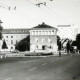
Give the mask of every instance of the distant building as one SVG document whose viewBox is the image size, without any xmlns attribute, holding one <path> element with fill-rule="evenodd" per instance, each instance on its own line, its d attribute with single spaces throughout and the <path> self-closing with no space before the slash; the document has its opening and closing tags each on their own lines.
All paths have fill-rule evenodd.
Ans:
<svg viewBox="0 0 80 80">
<path fill-rule="evenodd" d="M 76 39 L 76 36 L 78 32 L 78 28 L 77 30 L 76 26 L 72 25 L 57 25 L 58 31 L 58 33 L 57 33 L 60 37 L 61 39 L 68 38 L 74 40 Z"/>
<path fill-rule="evenodd" d="M 2 37 L 2 41 L 5 39 L 8 49 L 5 50 L 7 51 L 11 51 L 15 50 L 15 45 L 21 40 L 25 38 L 29 35 L 29 29 L 3 29 L 2 33 L 3 39 Z M 3 50 L 4 49 L 0 49 L 2 52 Z M 0 43 L 3 44 L 3 43 L 4 42 Z"/>
<path fill-rule="evenodd" d="M 45 23 L 41 23 L 43 24 L 37 26 L 30 29 L 30 51 L 33 52 L 57 52 L 57 33 L 56 35 L 57 31 L 57 28 L 55 28 L 51 26 L 45 24 Z"/>
<path fill-rule="evenodd" d="M 45 24 L 45 23 L 41 23 L 43 24 L 37 26 L 30 29 L 3 29 L 2 31 L 2 35 L 3 37 L 1 41 L 0 39 L 0 51 L 4 51 L 2 48 L 3 41 L 5 40 L 6 43 L 8 48 L 4 50 L 7 51 L 14 51 L 15 49 L 15 45 L 21 40 L 25 38 L 29 35 L 30 35 L 30 51 L 33 52 L 57 52 L 57 28 L 55 28 L 51 26 Z"/>
</svg>

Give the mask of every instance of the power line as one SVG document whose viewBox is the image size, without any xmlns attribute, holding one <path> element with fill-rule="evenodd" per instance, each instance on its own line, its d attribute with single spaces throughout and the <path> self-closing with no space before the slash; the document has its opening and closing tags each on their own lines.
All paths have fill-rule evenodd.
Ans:
<svg viewBox="0 0 80 80">
<path fill-rule="evenodd" d="M 17 14 L 19 14 L 20 16 L 23 16 L 23 17 L 29 17 L 29 19 L 35 21 L 36 20 L 28 16 L 27 14 L 24 13 L 25 13 L 17 9 L 17 10 L 16 10 L 16 6 L 13 8 L 12 7 L 2 3 L 0 3 L 2 8 L 4 7 L 4 8 L 7 8 L 12 14 L 15 14 L 15 12 L 10 11 L 11 9 L 16 10 L 18 12 Z M 3 7 L 2 6 L 3 6 Z M 31 18 L 31 19 L 30 18 Z M 37 20 L 36 21 L 37 21 Z"/>
<path fill-rule="evenodd" d="M 62 19 L 62 21 L 64 22 L 65 20 L 63 16 L 59 16 L 57 13 L 47 6 L 47 5 L 42 5 L 47 8 L 52 13 L 52 16 L 54 14 L 57 18 Z M 39 0 L 35 0 L 40 3 Z M 50 1 L 53 1 L 53 0 L 50 0 Z M 63 19 L 62 18 L 63 18 Z M 61 21 L 61 20 L 60 21 Z"/>
<path fill-rule="evenodd" d="M 51 9 L 47 7 L 46 2 L 45 3 L 44 1 L 42 6 L 45 6 L 49 11 L 46 10 L 40 7 L 40 9 L 41 9 L 48 13 L 50 16 L 54 17 L 54 14 L 57 16 L 55 12 L 51 11 Z M 35 0 L 39 3 L 40 3 L 39 0 Z M 59 20 L 59 22 L 60 22 L 60 21 Z"/>
<path fill-rule="evenodd" d="M 28 1 L 30 4 L 35 5 L 34 3 L 29 0 L 25 0 Z"/>
<path fill-rule="evenodd" d="M 15 5 L 12 9 L 12 7 L 2 3 L 0 3 L 0 7 L 7 9 L 6 8 L 9 10 L 16 10 L 16 6 Z"/>
<path fill-rule="evenodd" d="M 44 9 L 40 7 L 38 8 L 40 9 L 45 12 L 46 12 L 50 15 L 53 16 L 53 14 L 52 14 L 48 11 L 47 11 Z M 35 6 L 37 5 L 35 4 L 29 0 L 25 0 L 27 1 L 31 4 Z M 36 0 L 36 1 L 40 2 L 37 0 Z"/>
<path fill-rule="evenodd" d="M 43 8 L 39 6 L 37 6 L 38 8 L 45 12 L 46 13 L 50 14 L 49 15 L 49 16 L 54 17 L 54 13 L 47 8 L 49 11 L 48 11 Z M 26 0 L 30 2 L 28 3 L 30 3 L 35 6 L 36 6 L 36 5 L 29 0 Z M 35 0 L 39 3 L 43 3 L 38 0 Z M 45 6 L 46 7 L 44 4 L 41 6 Z M 61 22 L 59 20 L 56 21 Z M 54 19 L 53 17 L 52 19 Z"/>
</svg>

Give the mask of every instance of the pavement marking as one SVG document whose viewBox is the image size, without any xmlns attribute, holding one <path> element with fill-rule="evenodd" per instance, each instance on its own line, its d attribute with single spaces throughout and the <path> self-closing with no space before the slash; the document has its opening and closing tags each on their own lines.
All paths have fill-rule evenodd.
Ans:
<svg viewBox="0 0 80 80">
<path fill-rule="evenodd" d="M 30 69 L 27 71 L 31 71 L 36 69 L 38 67 L 34 67 Z"/>
<path fill-rule="evenodd" d="M 44 63 L 41 65 L 46 65 L 48 63 Z"/>
<path fill-rule="evenodd" d="M 6 78 L 8 79 L 4 79 L 7 80 L 11 80 L 13 78 Z"/>
</svg>

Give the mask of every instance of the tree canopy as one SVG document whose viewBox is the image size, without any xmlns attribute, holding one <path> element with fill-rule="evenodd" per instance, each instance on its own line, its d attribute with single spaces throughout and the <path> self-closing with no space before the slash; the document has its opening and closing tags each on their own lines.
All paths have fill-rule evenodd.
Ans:
<svg viewBox="0 0 80 80">
<path fill-rule="evenodd" d="M 76 39 L 76 41 L 77 49 L 80 50 L 80 34 L 77 34 Z"/>
<path fill-rule="evenodd" d="M 6 43 L 4 39 L 2 46 L 2 49 L 7 49 L 8 48 Z"/>
<path fill-rule="evenodd" d="M 57 34 L 57 45 L 59 45 L 60 38 Z"/>
<path fill-rule="evenodd" d="M 62 46 L 60 37 L 57 35 L 57 40 L 58 50 L 61 50 Z"/>
<path fill-rule="evenodd" d="M 0 24 L 0 39 L 2 39 L 2 32 L 3 28 Z"/>
<path fill-rule="evenodd" d="M 30 35 L 27 36 L 27 37 L 16 43 L 18 44 L 15 45 L 17 50 L 22 51 L 27 51 L 25 50 L 29 51 L 30 49 Z"/>
</svg>

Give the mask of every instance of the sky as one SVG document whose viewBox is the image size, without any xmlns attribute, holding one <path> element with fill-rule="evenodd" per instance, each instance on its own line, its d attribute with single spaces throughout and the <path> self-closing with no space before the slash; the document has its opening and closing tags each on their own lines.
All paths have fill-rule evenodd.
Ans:
<svg viewBox="0 0 80 80">
<path fill-rule="evenodd" d="M 80 0 L 51 0 L 53 1 L 49 0 L 0 0 L 0 18 L 3 23 L 2 24 L 3 28 L 31 28 L 38 25 L 38 24 L 42 24 L 40 23 L 44 22 L 49 25 L 56 27 L 58 25 L 73 25 L 73 24 L 76 26 L 74 27 L 79 29 L 80 23 Z M 36 4 L 41 3 L 43 3 L 46 2 L 46 6 L 42 4 L 39 6 L 41 7 L 36 6 Z M 16 10 L 14 10 L 14 8 L 16 5 Z M 10 6 L 10 11 L 9 9 Z"/>
</svg>

